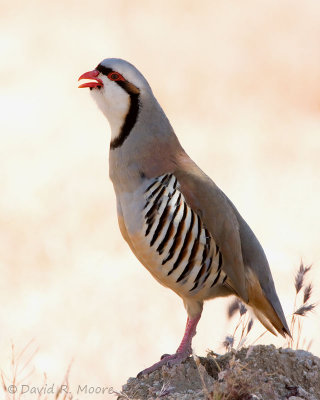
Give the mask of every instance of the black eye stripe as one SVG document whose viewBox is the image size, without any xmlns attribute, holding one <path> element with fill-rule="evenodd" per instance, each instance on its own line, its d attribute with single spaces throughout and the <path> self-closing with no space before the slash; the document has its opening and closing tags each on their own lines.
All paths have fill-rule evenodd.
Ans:
<svg viewBox="0 0 320 400">
<path fill-rule="evenodd" d="M 110 72 L 113 72 L 113 70 L 109 68 L 105 67 L 100 64 L 96 67 L 96 71 L 97 70 L 101 73 L 107 76 Z"/>
<path fill-rule="evenodd" d="M 136 95 L 140 93 L 140 90 L 133 84 L 125 80 L 126 81 L 118 80 L 113 81 L 118 84 L 121 87 L 130 95 Z M 96 67 L 96 70 L 103 74 L 107 76 L 112 72 L 113 72 L 116 74 L 118 74 L 118 72 L 114 71 L 110 68 L 104 66 L 100 64 Z"/>
</svg>

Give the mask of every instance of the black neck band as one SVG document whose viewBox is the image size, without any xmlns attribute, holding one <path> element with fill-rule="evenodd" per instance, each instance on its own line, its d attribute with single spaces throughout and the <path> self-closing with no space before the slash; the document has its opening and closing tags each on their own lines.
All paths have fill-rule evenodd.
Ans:
<svg viewBox="0 0 320 400">
<path fill-rule="evenodd" d="M 121 88 L 125 90 L 130 97 L 130 103 L 129 110 L 126 116 L 123 124 L 121 128 L 118 136 L 110 142 L 110 149 L 115 149 L 121 146 L 127 138 L 132 130 L 137 120 L 140 109 L 140 103 L 139 99 L 140 93 L 139 89 L 132 84 L 127 81 L 115 81 Z M 107 76 L 111 72 L 115 72 L 111 69 L 103 66 L 99 64 L 96 69 L 101 73 Z"/>
<path fill-rule="evenodd" d="M 110 142 L 110 149 L 115 149 L 121 146 L 127 138 L 132 130 L 137 120 L 140 108 L 139 98 L 139 94 L 130 94 L 130 105 L 129 110 L 125 118 L 125 120 L 121 128 L 119 135 L 114 139 Z"/>
</svg>

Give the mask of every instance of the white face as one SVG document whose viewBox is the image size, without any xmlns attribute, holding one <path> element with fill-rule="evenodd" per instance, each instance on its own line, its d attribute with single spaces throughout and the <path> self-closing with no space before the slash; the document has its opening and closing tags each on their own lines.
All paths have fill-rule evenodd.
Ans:
<svg viewBox="0 0 320 400">
<path fill-rule="evenodd" d="M 130 106 L 130 97 L 127 92 L 123 89 L 115 82 L 108 79 L 108 77 L 100 73 L 98 77 L 100 79 L 103 81 L 103 86 L 100 88 L 93 88 L 89 91 L 91 95 L 96 102 L 98 106 L 101 110 L 108 120 L 110 125 L 111 131 L 111 137 L 112 139 L 116 138 L 119 134 Z"/>
<path fill-rule="evenodd" d="M 148 98 L 152 93 L 151 89 L 144 77 L 133 65 L 122 59 L 106 59 L 101 62 L 97 68 L 101 71 L 100 74 L 97 69 L 89 72 L 82 75 L 79 79 L 92 79 L 96 81 L 80 85 L 80 87 L 90 87 L 92 96 L 103 113 L 108 119 L 111 129 L 112 139 L 116 138 L 120 132 L 130 108 L 130 95 L 127 90 L 138 93 L 141 98 Z M 121 75 L 122 84 L 126 84 L 127 89 L 123 88 L 119 82 L 113 80 L 111 72 L 106 71 L 112 71 Z M 103 73 L 105 68 L 106 73 Z"/>
</svg>

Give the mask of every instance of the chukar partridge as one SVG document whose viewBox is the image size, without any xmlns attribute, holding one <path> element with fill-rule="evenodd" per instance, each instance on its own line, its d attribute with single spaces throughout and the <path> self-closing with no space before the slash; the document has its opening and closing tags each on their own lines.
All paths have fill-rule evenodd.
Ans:
<svg viewBox="0 0 320 400">
<path fill-rule="evenodd" d="M 185 152 L 144 76 L 130 63 L 120 59 L 110 58 L 102 61 L 95 69 L 80 76 L 79 80 L 86 79 L 91 81 L 81 84 L 80 88 L 88 87 L 95 101 L 109 121 L 111 132 L 110 152 L 109 156 L 110 174 L 116 195 L 118 219 L 121 232 L 134 254 L 159 283 L 171 289 L 181 297 L 188 315 L 187 324 L 182 341 L 175 354 L 165 356 L 158 362 L 141 373 L 149 373 L 163 365 L 173 365 L 187 358 L 191 353 L 191 343 L 206 300 L 221 296 L 235 295 L 252 308 L 259 321 L 271 332 L 290 335 L 283 311 L 277 295 L 266 256 L 257 238 L 229 199 Z"/>
</svg>

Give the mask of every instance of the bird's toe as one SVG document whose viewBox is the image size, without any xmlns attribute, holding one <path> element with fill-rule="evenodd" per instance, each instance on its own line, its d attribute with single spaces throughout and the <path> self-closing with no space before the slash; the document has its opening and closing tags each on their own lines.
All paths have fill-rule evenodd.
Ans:
<svg viewBox="0 0 320 400">
<path fill-rule="evenodd" d="M 190 354 L 189 352 L 179 352 L 171 355 L 165 354 L 162 356 L 160 361 L 154 364 L 150 367 L 140 372 L 137 376 L 137 378 L 141 378 L 143 374 L 144 375 L 149 374 L 155 371 L 165 365 L 169 367 L 171 367 L 174 365 L 179 364 L 188 358 Z"/>
<path fill-rule="evenodd" d="M 164 360 L 163 359 L 170 356 L 170 354 L 163 354 L 160 359 L 160 360 Z"/>
</svg>

